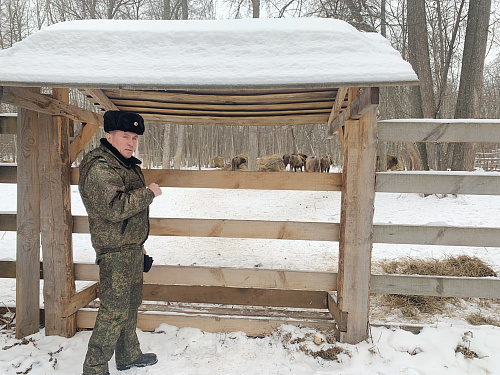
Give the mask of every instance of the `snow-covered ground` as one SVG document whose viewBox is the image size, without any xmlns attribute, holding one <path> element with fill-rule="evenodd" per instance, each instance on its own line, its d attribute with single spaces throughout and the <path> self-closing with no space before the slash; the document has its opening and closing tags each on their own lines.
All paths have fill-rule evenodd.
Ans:
<svg viewBox="0 0 500 375">
<path fill-rule="evenodd" d="M 153 351 L 160 355 L 158 364 L 149 368 L 130 370 L 124 374 L 201 374 L 205 375 L 232 374 L 352 374 L 459 375 L 500 374 L 500 328 L 492 326 L 471 326 L 462 318 L 474 312 L 494 317 L 498 314 L 498 303 L 467 300 L 438 316 L 420 316 L 410 321 L 424 324 L 424 329 L 417 335 L 401 329 L 372 326 L 370 340 L 356 345 L 338 344 L 344 351 L 337 361 L 326 360 L 306 353 L 307 349 L 316 352 L 333 346 L 324 341 L 319 346 L 313 342 L 314 335 L 325 339 L 325 333 L 285 325 L 272 335 L 261 338 L 248 338 L 241 332 L 217 334 L 203 332 L 197 329 L 161 325 L 155 333 L 139 332 L 143 351 Z M 157 217 L 216 218 L 340 222 L 340 192 L 267 191 L 163 188 L 163 195 L 155 200 L 151 207 L 151 215 Z M 247 267 L 312 270 L 336 270 L 338 244 L 319 241 L 305 241 L 164 237 L 150 237 L 145 247 L 157 264 Z M 433 195 L 378 193 L 375 202 L 375 223 L 413 224 L 500 227 L 500 196 L 476 196 L 440 197 Z M 42 331 L 22 343 L 9 332 L 1 332 L 0 372 L 5 374 L 28 373 L 32 375 L 57 373 L 64 374 L 80 374 L 90 332 L 78 332 L 73 338 L 45 337 Z M 480 248 L 375 244 L 373 250 L 374 273 L 378 261 L 404 257 L 423 258 L 462 254 L 474 255 L 482 259 L 500 274 L 500 248 Z M 74 234 L 74 258 L 76 262 L 94 262 L 94 254 L 88 235 Z M 400 312 L 372 303 L 371 323 L 408 322 Z M 11 184 L 0 184 L 0 211 L 16 211 L 16 186 Z M 15 260 L 15 232 L 0 232 L 0 260 Z M 11 306 L 15 298 L 14 280 L 0 279 L 0 301 Z M 86 215 L 76 187 L 72 186 L 72 212 L 77 215 Z M 459 344 L 478 354 L 479 358 L 466 358 L 455 350 Z M 118 374 L 112 360 L 110 364 L 110 374 Z"/>
</svg>

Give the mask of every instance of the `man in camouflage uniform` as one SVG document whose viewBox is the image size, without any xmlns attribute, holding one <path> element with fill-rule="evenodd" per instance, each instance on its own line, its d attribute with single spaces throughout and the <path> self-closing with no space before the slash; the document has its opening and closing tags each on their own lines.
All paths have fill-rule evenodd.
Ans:
<svg viewBox="0 0 500 375">
<path fill-rule="evenodd" d="M 144 249 L 143 245 L 149 235 L 149 206 L 155 197 L 161 194 L 161 190 L 157 184 L 153 183 L 146 187 L 139 160 L 132 156 L 137 144 L 139 135 L 144 134 L 144 123 L 141 116 L 133 112 L 109 111 L 104 114 L 104 128 L 107 137 L 101 139 L 101 145 L 86 155 L 80 165 L 79 191 L 88 214 L 92 244 L 96 252 L 96 261 L 99 266 L 100 278 L 100 306 L 95 325 L 88 345 L 88 349 L 83 368 L 84 374 L 109 374 L 108 363 L 114 352 L 118 371 L 156 364 L 157 358 L 154 353 L 142 353 L 136 332 L 137 318 L 137 311 L 142 301 Z"/>
</svg>

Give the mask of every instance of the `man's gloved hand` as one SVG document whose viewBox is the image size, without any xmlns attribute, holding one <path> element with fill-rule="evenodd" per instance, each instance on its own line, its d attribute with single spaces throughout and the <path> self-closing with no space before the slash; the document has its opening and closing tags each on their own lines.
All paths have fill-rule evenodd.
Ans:
<svg viewBox="0 0 500 375">
<path fill-rule="evenodd" d="M 153 258 L 149 256 L 146 254 L 144 254 L 144 267 L 143 271 L 146 272 L 147 272 L 151 269 L 153 262 Z"/>
</svg>

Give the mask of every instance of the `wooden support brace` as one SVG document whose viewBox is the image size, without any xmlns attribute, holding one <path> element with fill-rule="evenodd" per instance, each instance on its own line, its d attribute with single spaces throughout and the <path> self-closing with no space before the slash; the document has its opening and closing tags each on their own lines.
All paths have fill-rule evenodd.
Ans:
<svg viewBox="0 0 500 375">
<path fill-rule="evenodd" d="M 337 93 L 336 98 L 332 107 L 332 109 L 327 123 L 327 127 L 329 127 L 333 121 L 339 114 L 341 110 L 348 88 L 346 87 L 339 87 Z"/>
<path fill-rule="evenodd" d="M 33 92 L 26 88 L 14 87 L 0 86 L 0 101 L 9 104 L 23 108 L 47 114 L 55 116 L 61 116 L 87 123 L 103 126 L 103 119 L 101 115 L 81 108 L 45 95 Z"/>
<path fill-rule="evenodd" d="M 358 120 L 366 113 L 377 107 L 379 103 L 379 87 L 369 87 L 363 89 L 358 97 L 354 100 L 351 103 L 346 109 L 339 114 L 327 128 L 327 133 L 326 137 L 330 139 L 338 132 L 340 127 L 348 120 Z"/>
<path fill-rule="evenodd" d="M 63 308 L 62 317 L 66 318 L 76 313 L 79 309 L 84 307 L 94 300 L 99 297 L 99 284 L 100 283 L 96 282 L 74 295 L 70 297 L 62 297 L 62 304 Z"/>
<path fill-rule="evenodd" d="M 97 125 L 86 123 L 83 127 L 77 136 L 73 140 L 70 144 L 70 163 L 72 163 L 76 160 L 78 156 L 83 150 L 88 142 L 94 135 L 99 128 L 99 126 Z"/>
<path fill-rule="evenodd" d="M 338 327 L 339 331 L 343 332 L 347 332 L 348 313 L 340 309 L 337 302 L 337 295 L 332 292 L 328 292 L 328 297 L 327 301 L 328 309 L 332 315 Z"/>
<path fill-rule="evenodd" d="M 97 105 L 105 110 L 119 110 L 119 109 L 108 97 L 102 90 L 98 89 L 81 89 L 82 93 L 86 95 L 88 100 L 92 102 L 92 104 Z M 93 100 L 90 99 L 92 98 Z"/>
</svg>

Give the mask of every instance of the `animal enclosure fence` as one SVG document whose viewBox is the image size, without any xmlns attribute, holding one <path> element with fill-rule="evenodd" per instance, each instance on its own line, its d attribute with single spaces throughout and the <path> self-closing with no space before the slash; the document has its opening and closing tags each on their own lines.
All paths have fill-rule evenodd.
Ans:
<svg viewBox="0 0 500 375">
<path fill-rule="evenodd" d="M 144 294 L 145 303 L 139 315 L 138 326 L 144 330 L 154 330 L 161 322 L 181 327 L 188 326 L 210 331 L 242 331 L 255 336 L 268 333 L 284 323 L 336 330 L 338 336 L 347 331 L 350 314 L 340 309 L 337 301 L 338 273 L 332 272 L 187 266 L 155 265 L 145 277 Z M 160 236 L 227 237 L 298 240 L 340 241 L 341 223 L 241 220 L 151 218 L 151 234 Z M 342 189 L 343 177 L 341 173 L 238 172 L 222 171 L 144 170 L 146 181 L 156 181 L 162 187 L 235 189 L 298 190 L 338 191 Z M 500 175 L 493 173 L 403 171 L 399 172 L 377 172 L 375 184 L 375 192 L 421 193 L 430 194 L 438 193 L 500 195 Z M 456 122 L 419 120 L 390 120 L 378 122 L 378 139 L 382 141 L 477 142 L 500 142 L 500 120 L 493 120 Z M 495 278 L 477 278 L 372 274 L 370 280 L 370 293 L 380 293 L 458 297 L 500 298 L 500 280 Z M 374 224 L 373 229 L 373 242 L 378 243 L 435 245 L 444 246 L 499 247 L 500 228 Z M 92 328 L 96 315 L 96 300 L 98 296 L 98 268 L 92 264 L 74 264 L 74 278 L 78 281 L 90 281 L 94 283 L 63 301 L 62 318 L 76 316 L 76 325 L 80 328 Z M 0 213 L 0 230 L 17 231 L 16 213 Z M 17 179 L 16 167 L 0 166 L 0 182 L 16 183 Z M 88 222 L 85 216 L 73 216 L 72 233 L 88 233 Z M 15 262 L 0 262 L 0 277 L 16 277 Z M 78 183 L 78 169 L 72 168 L 69 178 L 72 185 Z"/>
</svg>

